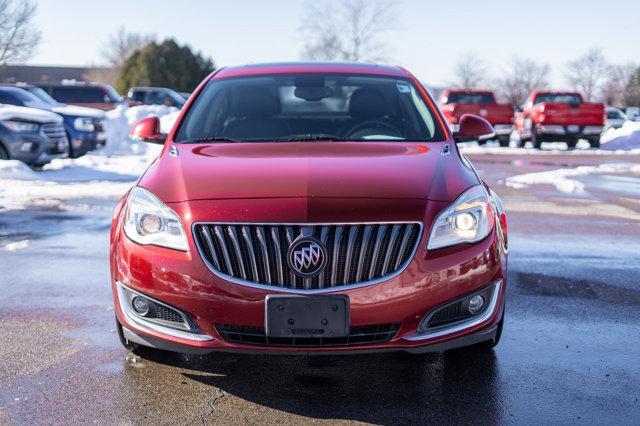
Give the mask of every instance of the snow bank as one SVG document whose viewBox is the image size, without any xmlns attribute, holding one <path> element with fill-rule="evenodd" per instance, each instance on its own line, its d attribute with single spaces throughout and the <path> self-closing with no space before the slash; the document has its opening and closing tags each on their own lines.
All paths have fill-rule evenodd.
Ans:
<svg viewBox="0 0 640 426">
<path fill-rule="evenodd" d="M 9 179 L 32 180 L 38 180 L 39 176 L 28 166 L 24 163 L 20 161 L 16 160 L 0 160 L 0 180 Z"/>
<path fill-rule="evenodd" d="M 579 193 L 584 192 L 584 184 L 574 178 L 593 174 L 628 173 L 640 174 L 640 165 L 636 164 L 602 164 L 597 166 L 582 166 L 570 169 L 566 168 L 513 176 L 506 179 L 506 185 L 515 188 L 526 188 L 531 185 L 540 184 L 552 185 L 559 191 L 565 193 Z"/>
<path fill-rule="evenodd" d="M 107 155 L 119 155 L 144 154 L 150 144 L 132 141 L 129 137 L 129 132 L 132 125 L 139 120 L 152 116 L 160 117 L 161 125 L 161 130 L 166 133 L 170 131 L 179 113 L 176 108 L 162 105 L 147 105 L 132 107 L 128 107 L 125 105 L 121 105 L 116 108 L 106 113 L 105 129 L 107 136 L 106 144 L 101 153 Z"/>
<path fill-rule="evenodd" d="M 9 106 L 0 104 L 0 120 L 12 120 L 16 119 L 20 120 L 34 121 L 40 123 L 44 123 L 53 122 L 62 123 L 62 117 L 57 114 L 48 111 L 32 108 L 17 106 Z"/>
<path fill-rule="evenodd" d="M 143 106 L 131 107 L 121 106 L 106 114 L 105 130 L 107 134 L 106 146 L 101 150 L 76 159 L 57 159 L 48 164 L 40 171 L 36 172 L 20 161 L 12 160 L 0 160 L 0 211 L 40 208 L 73 209 L 67 202 L 73 200 L 118 198 L 130 188 L 161 151 L 162 146 L 131 141 L 129 137 L 129 129 L 136 121 L 151 116 L 160 116 L 163 133 L 170 131 L 179 113 L 177 109 L 164 106 Z"/>
<path fill-rule="evenodd" d="M 601 139 L 601 149 L 610 151 L 614 150 L 627 150 L 640 149 L 640 122 L 626 121 L 620 129 L 608 129 L 603 135 Z"/>
</svg>

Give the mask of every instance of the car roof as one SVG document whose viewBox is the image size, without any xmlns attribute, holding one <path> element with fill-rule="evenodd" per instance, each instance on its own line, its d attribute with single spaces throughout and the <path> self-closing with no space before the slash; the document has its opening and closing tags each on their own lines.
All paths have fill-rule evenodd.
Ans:
<svg viewBox="0 0 640 426">
<path fill-rule="evenodd" d="M 68 84 L 62 83 L 29 83 L 36 86 L 41 87 L 61 87 L 82 88 L 96 88 L 94 87 L 103 88 L 108 85 L 101 83 L 83 83 L 77 82 L 79 83 L 72 83 Z"/>
<path fill-rule="evenodd" d="M 321 73 L 352 74 L 361 74 L 385 76 L 398 77 L 407 77 L 407 73 L 401 67 L 355 62 L 281 62 L 279 63 L 272 63 L 252 64 L 223 68 L 212 74 L 215 78 L 219 78 L 273 74 Z"/>
<path fill-rule="evenodd" d="M 132 90 L 148 91 L 159 90 L 172 91 L 174 90 L 166 87 L 161 87 L 141 86 L 136 86 L 129 89 Z"/>
<path fill-rule="evenodd" d="M 7 85 L 4 84 L 0 85 L 0 90 L 4 90 L 10 92 L 23 92 L 25 91 L 24 88 L 11 85 Z"/>
</svg>

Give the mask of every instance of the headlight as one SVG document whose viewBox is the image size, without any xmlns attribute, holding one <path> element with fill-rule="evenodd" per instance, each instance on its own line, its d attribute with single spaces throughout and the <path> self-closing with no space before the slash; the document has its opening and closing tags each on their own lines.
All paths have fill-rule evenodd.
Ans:
<svg viewBox="0 0 640 426">
<path fill-rule="evenodd" d="M 91 118 L 83 117 L 79 117 L 74 120 L 74 128 L 79 131 L 91 132 L 95 131 L 95 127 L 92 119 Z"/>
<path fill-rule="evenodd" d="M 185 231 L 180 219 L 177 214 L 163 203 L 149 191 L 136 186 L 131 192 L 128 198 L 124 229 L 127 236 L 133 241 L 142 245 L 154 245 L 187 252 L 189 249 Z"/>
<path fill-rule="evenodd" d="M 431 231 L 427 248 L 431 250 L 463 243 L 471 243 L 479 241 L 485 238 L 493 228 L 494 222 L 489 196 L 484 186 L 480 185 L 471 188 L 458 197 L 449 207 L 439 214 L 435 220 Z"/>
<path fill-rule="evenodd" d="M 17 132 L 22 132 L 37 131 L 39 128 L 39 124 L 37 123 L 21 121 L 10 120 L 6 120 L 1 122 L 10 129 Z"/>
</svg>

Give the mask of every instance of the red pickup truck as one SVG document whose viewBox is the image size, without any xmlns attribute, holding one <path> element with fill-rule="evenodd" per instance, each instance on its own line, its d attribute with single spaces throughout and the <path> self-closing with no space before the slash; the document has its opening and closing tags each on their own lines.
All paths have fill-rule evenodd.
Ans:
<svg viewBox="0 0 640 426">
<path fill-rule="evenodd" d="M 604 128 L 605 120 L 605 106 L 600 103 L 586 103 L 580 93 L 564 91 L 537 90 L 531 93 L 526 102 L 522 111 L 516 120 L 516 126 L 515 139 L 521 144 L 530 140 L 535 148 L 540 148 L 542 142 L 549 142 L 554 141 L 566 142 L 569 148 L 574 148 L 579 139 L 586 139 L 594 149 L 600 145 L 600 136 Z"/>
<path fill-rule="evenodd" d="M 487 120 L 493 125 L 497 138 L 502 146 L 508 146 L 509 142 L 510 136 L 514 128 L 514 107 L 511 105 L 498 103 L 492 91 L 462 89 L 458 90 L 449 89 L 444 91 L 441 96 L 439 102 L 442 111 L 453 131 L 456 131 L 461 116 L 465 114 L 471 114 L 479 116 Z"/>
</svg>

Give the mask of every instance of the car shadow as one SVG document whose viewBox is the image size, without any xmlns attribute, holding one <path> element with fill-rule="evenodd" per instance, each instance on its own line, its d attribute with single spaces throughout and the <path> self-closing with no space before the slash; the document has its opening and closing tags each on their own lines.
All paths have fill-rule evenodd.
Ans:
<svg viewBox="0 0 640 426">
<path fill-rule="evenodd" d="M 153 355 L 152 361 L 182 367 L 185 377 L 221 390 L 225 393 L 268 408 L 316 419 L 331 419 L 350 420 L 374 423 L 415 423 L 419 422 L 474 423 L 500 423 L 502 419 L 500 399 L 501 391 L 498 365 L 494 351 L 467 349 L 417 356 L 399 353 L 367 355 L 319 356 L 291 356 L 215 354 L 206 357 Z"/>
</svg>

